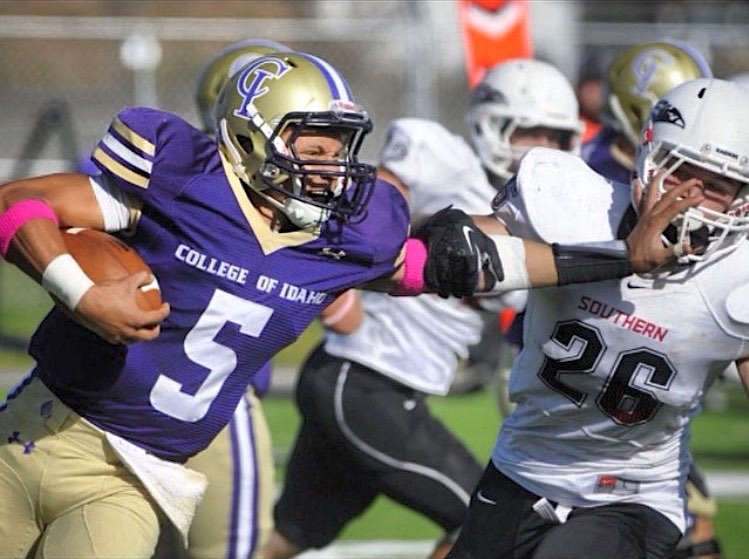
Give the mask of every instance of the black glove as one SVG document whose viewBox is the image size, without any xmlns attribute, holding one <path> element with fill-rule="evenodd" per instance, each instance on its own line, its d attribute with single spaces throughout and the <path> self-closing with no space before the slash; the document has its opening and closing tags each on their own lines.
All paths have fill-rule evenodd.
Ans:
<svg viewBox="0 0 749 559">
<path fill-rule="evenodd" d="M 488 272 L 485 289 L 491 289 L 496 282 L 504 279 L 503 269 L 494 242 L 474 224 L 473 220 L 464 212 L 448 206 L 413 227 L 412 236 L 421 239 L 427 246 L 428 254 L 424 272 L 426 286 L 444 298 L 452 295 L 458 297 L 471 296 L 476 292 L 482 271 Z"/>
</svg>

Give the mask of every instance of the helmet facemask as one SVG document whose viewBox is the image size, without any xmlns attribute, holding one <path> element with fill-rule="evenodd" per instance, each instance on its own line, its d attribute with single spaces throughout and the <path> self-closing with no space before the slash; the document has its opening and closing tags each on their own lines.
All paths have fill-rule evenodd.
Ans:
<svg viewBox="0 0 749 559">
<path fill-rule="evenodd" d="M 702 261 L 714 255 L 733 251 L 749 234 L 749 184 L 743 182 L 734 200 L 724 212 L 701 206 L 689 208 L 675 217 L 667 229 L 663 232 L 662 239 L 666 246 L 673 246 L 679 265 Z M 666 193 L 665 183 L 668 177 L 672 175 L 685 163 L 710 171 L 717 172 L 715 167 L 704 162 L 704 155 L 692 153 L 683 146 L 665 146 L 663 141 L 660 145 L 653 145 L 652 151 L 644 156 L 640 171 L 648 180 L 643 180 L 643 188 L 657 188 L 660 197 Z M 683 254 L 684 246 L 691 246 L 695 251 L 691 254 Z"/>
<path fill-rule="evenodd" d="M 269 189 L 284 195 L 281 202 L 267 195 L 277 207 L 283 211 L 296 226 L 304 228 L 327 220 L 332 216 L 343 222 L 352 222 L 362 217 L 374 185 L 375 169 L 372 165 L 359 162 L 358 155 L 363 138 L 371 129 L 371 121 L 363 114 L 331 111 L 326 113 L 288 113 L 281 121 L 268 139 L 265 150 L 267 155 L 266 161 L 260 168 L 258 177 L 261 184 L 258 189 L 265 192 Z M 305 135 L 319 135 L 333 137 L 341 141 L 342 148 L 337 159 L 309 159 L 299 154 L 296 146 L 298 138 Z"/>
<path fill-rule="evenodd" d="M 372 128 L 371 122 L 364 112 L 333 111 L 314 113 L 287 113 L 275 127 L 258 126 L 265 137 L 264 146 L 255 146 L 250 136 L 236 134 L 241 150 L 229 150 L 235 172 L 243 182 L 288 217 L 296 227 L 305 228 L 318 225 L 334 216 L 341 222 L 353 222 L 362 217 L 373 188 L 375 176 L 375 166 L 359 162 L 358 155 L 364 137 Z M 311 159 L 300 156 L 295 145 L 298 138 L 305 135 L 319 135 L 338 138 L 343 145 L 337 159 Z M 253 167 L 246 164 L 248 158 L 256 159 L 260 153 L 264 160 L 254 174 L 247 172 Z M 223 120 L 221 133 L 224 145 L 233 146 Z M 272 196 L 269 191 L 280 193 L 281 197 Z"/>
<path fill-rule="evenodd" d="M 216 111 L 219 128 L 219 147 L 232 166 L 234 172 L 245 186 L 287 217 L 294 226 L 304 229 L 318 226 L 332 217 L 344 223 L 362 219 L 374 186 L 375 168 L 357 160 L 364 136 L 372 130 L 371 119 L 353 101 L 347 86 L 340 75 L 324 61 L 303 53 L 276 54 L 256 60 L 239 72 L 227 83 L 218 101 Z"/>
</svg>

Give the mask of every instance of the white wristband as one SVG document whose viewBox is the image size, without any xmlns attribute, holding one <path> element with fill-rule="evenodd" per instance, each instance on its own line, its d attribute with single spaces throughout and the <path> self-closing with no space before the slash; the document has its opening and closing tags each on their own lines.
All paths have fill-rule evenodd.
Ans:
<svg viewBox="0 0 749 559">
<path fill-rule="evenodd" d="M 74 310 L 87 290 L 96 284 L 89 278 L 71 255 L 66 253 L 54 258 L 45 269 L 42 275 L 42 286 L 49 292 L 66 305 L 70 310 Z"/>
<path fill-rule="evenodd" d="M 496 284 L 491 292 L 502 292 L 520 289 L 527 289 L 531 287 L 526 265 L 525 245 L 522 238 L 505 235 L 490 235 L 490 237 L 495 244 L 503 269 L 504 275 L 504 279 Z"/>
</svg>

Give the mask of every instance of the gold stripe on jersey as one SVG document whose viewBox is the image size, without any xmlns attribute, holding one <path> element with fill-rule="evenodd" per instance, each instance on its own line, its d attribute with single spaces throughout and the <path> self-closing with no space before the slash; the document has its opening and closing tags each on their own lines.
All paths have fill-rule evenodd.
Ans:
<svg viewBox="0 0 749 559">
<path fill-rule="evenodd" d="M 240 207 L 264 254 L 268 255 L 278 250 L 301 245 L 314 240 L 319 236 L 319 226 L 311 230 L 302 230 L 283 233 L 272 231 L 264 218 L 250 201 L 239 179 L 232 170 L 231 164 L 227 161 L 223 154 L 220 154 L 225 174 Z"/>
<path fill-rule="evenodd" d="M 153 157 L 155 153 L 155 145 L 144 138 L 128 127 L 116 116 L 111 125 L 112 128 L 121 136 L 137 148 L 149 156 Z"/>
<path fill-rule="evenodd" d="M 131 183 L 144 189 L 147 189 L 149 185 L 149 179 L 134 172 L 115 160 L 98 146 L 93 152 L 92 157 L 113 174 Z"/>
</svg>

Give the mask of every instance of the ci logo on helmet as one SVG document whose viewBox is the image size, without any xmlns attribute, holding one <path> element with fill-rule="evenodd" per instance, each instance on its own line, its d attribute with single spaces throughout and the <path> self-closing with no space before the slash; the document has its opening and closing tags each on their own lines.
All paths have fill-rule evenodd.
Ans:
<svg viewBox="0 0 749 559">
<path fill-rule="evenodd" d="M 247 110 L 253 105 L 254 101 L 268 93 L 269 89 L 265 84 L 267 80 L 279 79 L 287 72 L 293 68 L 282 59 L 269 56 L 259 58 L 245 68 L 237 82 L 237 91 L 243 98 L 243 103 L 233 112 L 235 116 L 249 120 L 256 114 L 257 110 Z"/>
</svg>

